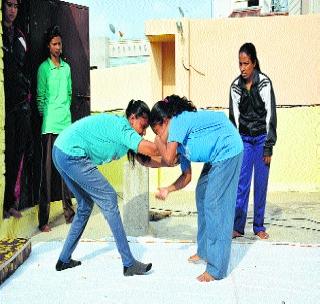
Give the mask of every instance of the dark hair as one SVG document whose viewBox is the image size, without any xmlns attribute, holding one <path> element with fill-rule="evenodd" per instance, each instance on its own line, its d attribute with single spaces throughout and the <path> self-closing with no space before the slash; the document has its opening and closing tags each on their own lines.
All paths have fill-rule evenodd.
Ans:
<svg viewBox="0 0 320 304">
<path fill-rule="evenodd" d="M 58 25 L 54 25 L 47 29 L 47 30 L 45 34 L 45 42 L 47 46 L 51 43 L 50 42 L 53 38 L 58 36 L 62 38 L 61 31 L 60 32 L 60 27 Z"/>
<path fill-rule="evenodd" d="M 9 0 L 2 0 L 2 6 L 1 7 L 3 11 L 4 3 L 8 1 Z M 17 4 L 20 6 L 22 4 L 22 0 L 17 0 Z"/>
<path fill-rule="evenodd" d="M 137 117 L 135 118 L 144 117 L 148 119 L 149 119 L 150 115 L 150 110 L 148 106 L 144 101 L 140 100 L 135 100 L 131 99 L 125 111 L 126 117 L 128 118 L 133 114 Z"/>
<path fill-rule="evenodd" d="M 22 23 L 17 21 L 21 18 L 18 17 L 22 14 L 19 13 L 20 9 L 20 8 L 22 4 L 21 0 L 17 0 L 18 8 L 18 14 L 16 18 L 13 23 L 14 25 L 18 24 L 20 28 L 20 26 L 21 24 L 19 23 Z M 2 0 L 2 4 L 1 8 L 2 12 L 2 25 L 5 20 L 5 13 L 4 4 L 9 0 Z"/>
<path fill-rule="evenodd" d="M 197 110 L 193 103 L 185 97 L 181 97 L 177 95 L 171 95 L 157 102 L 153 107 L 151 111 L 150 118 L 150 123 L 151 127 L 157 124 L 162 124 L 165 118 L 169 119 L 180 114 L 185 111 L 192 112 L 198 111 Z"/>
<path fill-rule="evenodd" d="M 150 116 L 150 110 L 148 106 L 144 101 L 140 100 L 135 100 L 131 99 L 125 111 L 125 114 L 128 120 L 132 114 L 134 114 L 136 118 L 143 117 L 149 120 Z M 139 153 L 135 153 L 132 149 L 128 150 L 127 155 L 129 162 L 131 162 L 134 167 L 135 161 L 135 157 L 137 156 L 144 162 L 150 160 L 150 157 Z"/>
<path fill-rule="evenodd" d="M 56 37 L 61 37 L 62 40 L 62 35 L 60 29 L 61 28 L 57 25 L 53 25 L 46 30 L 44 34 L 43 52 L 44 56 L 43 60 L 45 60 L 49 55 L 50 57 L 50 52 L 48 48 L 48 44 L 49 45 L 51 40 Z M 63 57 L 62 54 L 59 56 Z"/>
<path fill-rule="evenodd" d="M 255 63 L 255 69 L 259 72 L 261 72 L 258 57 L 257 59 L 257 54 L 256 49 L 254 45 L 255 44 L 249 43 L 245 43 L 240 47 L 239 54 L 240 56 L 240 53 L 246 53 L 250 58 L 253 63 Z"/>
</svg>

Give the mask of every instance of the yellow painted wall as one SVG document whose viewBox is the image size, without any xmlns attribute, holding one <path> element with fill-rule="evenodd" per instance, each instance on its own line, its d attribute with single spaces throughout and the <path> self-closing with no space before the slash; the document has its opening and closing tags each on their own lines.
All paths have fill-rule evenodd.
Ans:
<svg viewBox="0 0 320 304">
<path fill-rule="evenodd" d="M 6 238 L 25 237 L 29 237 L 34 234 L 38 232 L 38 206 L 34 206 L 36 207 L 29 208 L 22 211 L 23 218 L 17 219 L 11 217 L 8 219 L 4 219 L 0 218 L 0 239 Z M 122 192 L 123 175 L 124 170 L 123 170 L 126 157 L 112 163 L 99 166 L 99 169 L 104 175 L 112 185 L 117 192 Z M 54 219 L 63 214 L 63 209 L 61 200 L 56 202 L 51 202 L 50 207 L 50 222 Z M 3 191 L 3 187 L 0 187 L 1 191 Z M 3 209 L 1 205 L 1 214 Z M 73 200 L 74 204 L 77 201 Z"/>
<path fill-rule="evenodd" d="M 316 107 L 309 107 L 287 108 L 277 109 L 278 121 L 278 140 L 274 152 L 274 156 L 272 161 L 270 179 L 269 185 L 271 190 L 298 191 L 320 191 L 320 106 Z"/>
<path fill-rule="evenodd" d="M 277 109 L 278 125 L 277 131 L 278 133 L 278 140 L 274 148 L 270 172 L 269 183 L 269 191 L 320 191 L 320 107 L 300 107 L 298 108 L 283 108 Z M 165 186 L 176 179 L 181 174 L 180 167 L 161 169 L 160 178 L 160 186 Z M 193 176 L 191 182 L 185 190 L 190 191 L 194 191 L 203 165 L 194 163 L 192 165 Z M 151 179 L 150 182 L 150 191 L 154 192 L 158 184 Z M 223 111 L 227 114 L 229 112 Z"/>
<path fill-rule="evenodd" d="M 277 110 L 278 118 L 278 142 L 274 149 L 269 181 L 269 191 L 320 191 L 320 107 L 303 107 L 299 108 L 283 108 Z M 11 217 L 10 219 L 0 220 L 0 239 L 6 237 L 25 236 L 26 238 L 37 231 L 37 216 L 38 208 L 34 207 L 23 211 L 23 218 L 18 220 Z M 124 163 L 126 160 L 126 156 L 120 160 L 98 167 L 113 186 L 117 192 L 122 192 L 123 172 Z M 172 182 L 181 174 L 179 166 L 175 168 L 161 169 L 160 173 L 155 169 L 149 169 L 150 186 L 150 191 L 154 192 L 158 186 L 165 186 Z M 192 181 L 184 191 L 194 191 L 198 177 L 202 168 L 202 164 L 198 164 L 192 163 L 193 176 Z M 62 210 L 61 202 L 52 202 L 51 207 L 50 218 L 52 219 L 63 213 Z M 153 136 L 153 133 L 149 130 L 147 136 L 150 140 Z"/>
<path fill-rule="evenodd" d="M 35 233 L 39 231 L 38 228 L 38 206 L 29 208 L 22 211 L 23 217 L 19 219 L 16 219 L 12 217 L 8 219 L 0 219 L 0 239 L 6 238 L 25 237 L 29 237 Z M 62 201 L 52 202 L 50 206 L 50 220 L 54 219 L 63 213 Z"/>
</svg>

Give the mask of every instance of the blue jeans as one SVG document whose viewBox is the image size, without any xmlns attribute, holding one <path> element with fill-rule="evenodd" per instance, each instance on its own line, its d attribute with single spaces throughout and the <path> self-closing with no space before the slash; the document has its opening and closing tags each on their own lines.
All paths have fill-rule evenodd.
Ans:
<svg viewBox="0 0 320 304">
<path fill-rule="evenodd" d="M 207 260 L 207 266 L 206 271 L 212 275 L 216 279 L 221 279 L 226 276 L 230 257 L 234 214 L 238 183 L 242 159 L 242 152 L 236 156 L 232 158 L 212 164 L 206 163 L 203 168 L 196 187 L 196 200 L 198 215 L 197 253 L 202 259 Z"/>
<path fill-rule="evenodd" d="M 113 234 L 114 238 L 124 266 L 129 267 L 134 264 L 134 259 L 131 253 L 118 209 L 117 196 L 116 192 L 102 174 L 98 170 L 91 160 L 87 157 L 76 157 L 65 154 L 61 150 L 54 146 L 52 154 L 54 164 L 67 185 L 74 195 L 77 201 L 77 211 L 74 217 L 71 227 L 59 258 L 63 262 L 69 262 L 72 254 L 78 243 L 85 228 L 93 208 L 94 202 L 98 205 L 109 225 Z"/>
<path fill-rule="evenodd" d="M 269 170 L 269 165 L 266 165 L 263 160 L 263 153 L 266 136 L 266 134 L 254 137 L 241 135 L 244 146 L 244 153 L 239 182 L 236 205 L 234 225 L 234 230 L 244 234 L 247 215 L 250 189 L 253 169 L 254 171 L 254 211 L 253 230 L 255 234 L 261 231 L 265 231 L 264 222 L 265 211 Z"/>
</svg>

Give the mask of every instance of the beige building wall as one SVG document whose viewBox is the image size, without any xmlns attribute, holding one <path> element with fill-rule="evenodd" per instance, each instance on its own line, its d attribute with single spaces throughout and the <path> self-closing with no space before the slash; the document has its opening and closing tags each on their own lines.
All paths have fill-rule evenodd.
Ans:
<svg viewBox="0 0 320 304">
<path fill-rule="evenodd" d="M 261 68 L 272 80 L 277 97 L 277 105 L 298 105 L 303 104 L 307 105 L 319 103 L 320 59 L 320 14 L 313 15 L 237 18 L 230 18 L 215 20 L 183 20 L 183 36 L 178 33 L 175 22 L 170 21 L 147 21 L 145 31 L 151 42 L 155 40 L 160 43 L 161 37 L 165 37 L 167 33 L 175 33 L 175 42 L 176 54 L 175 66 L 176 72 L 176 88 L 180 91 L 183 86 L 186 90 L 180 93 L 190 97 L 198 106 L 207 107 L 217 106 L 228 107 L 229 84 L 239 74 L 238 65 L 238 51 L 241 45 L 246 42 L 253 42 L 256 46 Z M 185 78 L 189 78 L 189 89 L 184 86 Z M 157 27 L 167 31 L 161 33 Z"/>
<path fill-rule="evenodd" d="M 174 41 L 167 41 L 169 42 L 164 42 L 162 46 L 162 77 L 163 87 L 162 85 L 163 90 L 162 95 L 165 96 L 172 94 L 175 90 L 175 45 Z"/>
<path fill-rule="evenodd" d="M 320 15 L 306 15 L 304 16 L 291 16 L 236 18 L 213 21 L 200 21 L 194 20 L 190 21 L 190 64 L 205 75 L 201 75 L 194 70 L 190 69 L 190 85 L 191 99 L 201 106 L 228 106 L 228 98 L 230 83 L 239 74 L 238 65 L 238 51 L 243 42 L 253 42 L 256 47 L 261 69 L 270 77 L 273 83 L 278 105 L 319 104 L 320 88 L 320 54 L 319 50 L 320 42 Z"/>
<path fill-rule="evenodd" d="M 151 104 L 151 98 L 150 63 L 145 63 L 141 64 L 136 64 L 111 68 L 90 70 L 91 96 L 91 111 L 96 112 L 100 112 L 118 109 L 126 109 L 128 102 L 132 99 L 140 99 L 144 101 L 148 104 Z"/>
</svg>

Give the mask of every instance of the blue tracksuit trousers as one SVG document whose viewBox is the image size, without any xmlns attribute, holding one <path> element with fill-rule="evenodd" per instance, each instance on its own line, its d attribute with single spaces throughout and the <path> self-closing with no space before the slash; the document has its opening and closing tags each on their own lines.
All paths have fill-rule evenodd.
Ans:
<svg viewBox="0 0 320 304">
<path fill-rule="evenodd" d="M 244 146 L 243 162 L 242 164 L 239 182 L 237 196 L 234 225 L 234 231 L 238 231 L 239 233 L 244 234 L 247 215 L 250 188 L 253 170 L 254 172 L 254 209 L 253 230 L 256 235 L 260 231 L 265 231 L 264 222 L 267 190 L 269 171 L 269 166 L 264 163 L 263 158 L 263 149 L 266 138 L 266 134 L 256 136 L 247 136 L 241 135 Z"/>
</svg>

